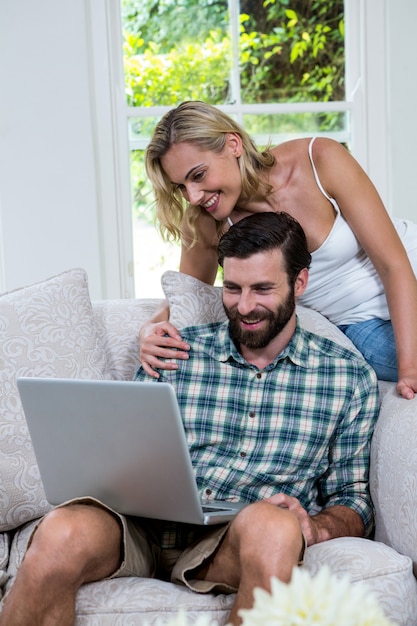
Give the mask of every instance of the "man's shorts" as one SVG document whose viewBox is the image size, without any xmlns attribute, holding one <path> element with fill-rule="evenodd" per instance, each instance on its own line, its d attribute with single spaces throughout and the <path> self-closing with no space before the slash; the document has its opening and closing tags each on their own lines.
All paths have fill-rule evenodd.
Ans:
<svg viewBox="0 0 417 626">
<path fill-rule="evenodd" d="M 180 547 L 161 547 L 161 531 L 166 523 L 159 521 L 121 515 L 109 507 L 90 497 L 86 497 L 65 502 L 55 508 L 59 508 L 75 504 L 80 504 L 96 506 L 107 511 L 117 519 L 122 530 L 121 560 L 119 568 L 108 578 L 136 576 L 162 579 L 184 585 L 195 592 L 204 593 L 214 592 L 219 593 L 235 593 L 237 589 L 225 583 L 200 580 L 193 578 L 193 573 L 208 559 L 214 555 L 225 535 L 230 523 L 213 526 L 205 526 L 182 524 L 175 524 L 174 528 L 183 538 Z M 299 566 L 303 563 L 306 544 L 304 537 L 304 544 L 300 555 Z M 29 546 L 37 526 L 29 539 Z"/>
<path fill-rule="evenodd" d="M 108 578 L 136 576 L 156 578 L 184 585 L 193 590 L 200 593 L 216 592 L 221 593 L 234 593 L 236 589 L 226 584 L 193 579 L 192 574 L 204 561 L 212 556 L 219 546 L 228 528 L 228 524 L 212 526 L 204 526 L 181 524 L 176 525 L 187 540 L 184 546 L 172 548 L 161 548 L 160 533 L 164 523 L 159 521 L 121 515 L 109 507 L 90 497 L 73 499 L 54 508 L 56 509 L 76 504 L 96 506 L 107 511 L 117 519 L 122 529 L 121 561 L 118 570 Z M 29 547 L 33 536 L 42 520 L 39 520 L 28 541 Z"/>
</svg>

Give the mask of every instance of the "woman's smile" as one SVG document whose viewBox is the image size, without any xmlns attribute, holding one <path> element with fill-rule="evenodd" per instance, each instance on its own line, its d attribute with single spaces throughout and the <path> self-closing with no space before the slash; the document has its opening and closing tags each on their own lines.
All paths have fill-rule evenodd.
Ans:
<svg viewBox="0 0 417 626">
<path fill-rule="evenodd" d="M 218 206 L 220 199 L 220 193 L 218 192 L 210 198 L 207 202 L 201 204 L 200 206 L 204 209 L 209 212 L 211 212 L 215 211 Z"/>
</svg>

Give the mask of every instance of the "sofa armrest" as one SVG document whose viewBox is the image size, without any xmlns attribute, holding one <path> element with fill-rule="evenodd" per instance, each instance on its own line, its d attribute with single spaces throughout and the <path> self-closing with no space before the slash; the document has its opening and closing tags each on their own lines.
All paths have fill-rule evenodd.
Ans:
<svg viewBox="0 0 417 626">
<path fill-rule="evenodd" d="M 380 382 L 382 404 L 372 441 L 371 454 L 370 485 L 371 493 L 376 510 L 376 540 L 386 543 L 401 553 L 410 557 L 413 561 L 415 573 L 417 569 L 417 445 L 417 398 L 408 401 L 397 394 L 394 383 Z"/>
<path fill-rule="evenodd" d="M 114 380 L 131 380 L 139 364 L 139 357 L 138 334 L 142 325 L 151 318 L 158 305 L 163 300 L 155 298 L 144 298 L 142 299 L 125 299 L 93 301 L 93 309 L 97 331 L 104 346 L 111 376 Z"/>
</svg>

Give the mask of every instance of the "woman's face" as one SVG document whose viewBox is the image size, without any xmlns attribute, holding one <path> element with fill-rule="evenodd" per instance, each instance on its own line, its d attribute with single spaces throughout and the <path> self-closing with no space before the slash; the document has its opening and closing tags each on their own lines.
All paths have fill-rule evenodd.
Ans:
<svg viewBox="0 0 417 626">
<path fill-rule="evenodd" d="M 194 144 L 186 142 L 174 144 L 161 159 L 162 167 L 172 183 L 179 188 L 184 198 L 194 206 L 198 206 L 212 215 L 218 221 L 224 220 L 230 215 L 237 204 L 242 192 L 242 183 L 238 160 L 242 150 L 240 137 L 228 132 L 224 149 L 220 154 L 215 152 L 201 149 Z"/>
</svg>

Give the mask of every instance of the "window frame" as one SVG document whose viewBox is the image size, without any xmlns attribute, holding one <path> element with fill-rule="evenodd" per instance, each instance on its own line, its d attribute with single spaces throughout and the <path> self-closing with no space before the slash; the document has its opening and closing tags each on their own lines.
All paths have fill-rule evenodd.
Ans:
<svg viewBox="0 0 417 626">
<path fill-rule="evenodd" d="M 139 140 L 129 142 L 128 130 L 129 118 L 139 116 L 161 116 L 172 107 L 151 107 L 141 110 L 126 106 L 122 52 L 121 23 L 119 0 L 87 0 L 86 6 L 89 47 L 89 65 L 91 81 L 91 95 L 99 219 L 101 264 L 103 291 L 106 298 L 135 298 L 133 239 L 130 176 L 130 149 L 146 148 L 146 142 Z M 235 114 L 239 122 L 245 113 L 280 113 L 326 111 L 350 111 L 351 127 L 346 137 L 343 133 L 325 134 L 341 141 L 349 140 L 353 154 L 374 182 L 383 200 L 388 196 L 388 166 L 386 133 L 380 131 L 387 127 L 385 60 L 385 4 L 377 0 L 345 0 L 346 90 L 346 100 L 342 102 L 316 103 L 285 103 L 254 105 L 244 105 L 237 98 L 235 103 L 218 107 L 227 113 Z M 233 11 L 237 3 L 228 1 Z"/>
</svg>

